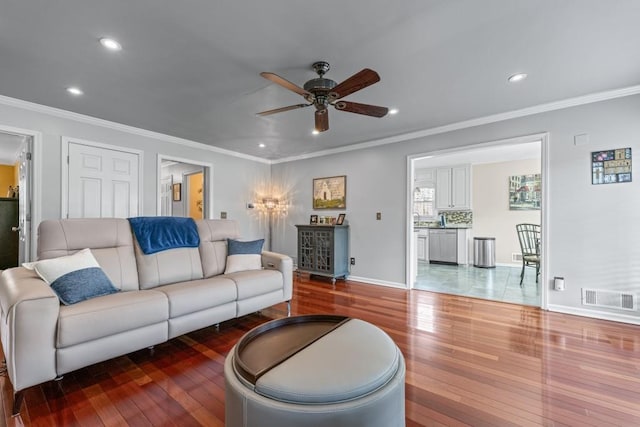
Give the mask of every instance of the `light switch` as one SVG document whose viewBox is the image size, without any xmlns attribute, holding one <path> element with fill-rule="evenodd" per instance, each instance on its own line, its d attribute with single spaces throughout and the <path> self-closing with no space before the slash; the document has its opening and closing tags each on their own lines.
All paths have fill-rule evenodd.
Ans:
<svg viewBox="0 0 640 427">
<path fill-rule="evenodd" d="M 381 212 L 377 212 L 376 214 L 376 218 L 377 220 L 381 220 Z"/>
<path fill-rule="evenodd" d="M 223 219 L 227 219 L 227 212 L 224 212 L 224 211 L 220 213 L 220 218 Z"/>
</svg>

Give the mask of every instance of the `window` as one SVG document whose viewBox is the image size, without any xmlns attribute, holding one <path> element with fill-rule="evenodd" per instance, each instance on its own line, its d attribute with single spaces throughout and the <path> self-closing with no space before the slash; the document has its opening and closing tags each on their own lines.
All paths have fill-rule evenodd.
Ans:
<svg viewBox="0 0 640 427">
<path fill-rule="evenodd" d="M 431 186 L 427 186 L 423 187 L 416 187 L 414 191 L 414 197 L 413 210 L 414 216 L 417 216 L 421 218 L 431 218 L 435 217 L 435 188 Z"/>
</svg>

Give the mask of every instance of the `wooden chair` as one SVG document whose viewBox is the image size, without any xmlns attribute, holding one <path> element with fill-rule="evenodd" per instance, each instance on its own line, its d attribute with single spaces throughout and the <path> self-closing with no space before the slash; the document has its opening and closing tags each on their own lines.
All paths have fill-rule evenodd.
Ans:
<svg viewBox="0 0 640 427">
<path fill-rule="evenodd" d="M 524 224 L 517 224 L 516 227 L 522 254 L 522 268 L 520 280 L 520 286 L 522 287 L 524 275 L 525 267 L 536 267 L 536 282 L 537 284 L 540 272 L 540 226 L 535 224 Z"/>
</svg>

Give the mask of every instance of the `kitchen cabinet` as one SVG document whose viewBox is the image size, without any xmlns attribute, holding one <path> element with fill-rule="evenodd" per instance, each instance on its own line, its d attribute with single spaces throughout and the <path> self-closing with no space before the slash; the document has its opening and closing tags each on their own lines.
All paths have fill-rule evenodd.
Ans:
<svg viewBox="0 0 640 427">
<path fill-rule="evenodd" d="M 428 261 L 428 230 L 419 230 L 417 237 L 416 249 L 417 257 L 418 261 Z"/>
<path fill-rule="evenodd" d="M 429 261 L 433 263 L 458 264 L 467 264 L 468 260 L 467 253 L 467 229 L 445 229 L 430 229 L 428 240 Z"/>
<path fill-rule="evenodd" d="M 470 184 L 470 165 L 456 166 L 436 169 L 436 207 L 438 210 L 467 209 L 471 209 Z"/>
<path fill-rule="evenodd" d="M 349 272 L 348 267 L 348 226 L 314 225 L 296 225 L 298 232 L 298 271 L 304 271 L 312 274 L 330 277 L 333 284 L 338 277 L 346 278 Z"/>
</svg>

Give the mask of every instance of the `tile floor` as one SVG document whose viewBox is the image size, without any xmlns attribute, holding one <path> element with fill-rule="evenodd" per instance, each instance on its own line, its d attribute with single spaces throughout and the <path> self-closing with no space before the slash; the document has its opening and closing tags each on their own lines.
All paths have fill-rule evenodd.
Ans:
<svg viewBox="0 0 640 427">
<path fill-rule="evenodd" d="M 415 289 L 482 298 L 525 305 L 540 306 L 541 301 L 539 284 L 535 283 L 535 268 L 525 268 L 525 275 L 522 288 L 519 284 L 521 268 L 500 266 L 493 268 L 480 268 L 469 265 L 458 266 L 434 264 L 420 261 L 418 265 L 418 275 Z"/>
</svg>

